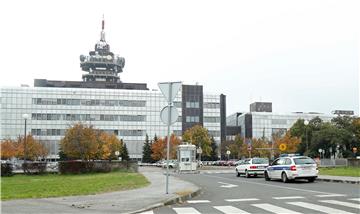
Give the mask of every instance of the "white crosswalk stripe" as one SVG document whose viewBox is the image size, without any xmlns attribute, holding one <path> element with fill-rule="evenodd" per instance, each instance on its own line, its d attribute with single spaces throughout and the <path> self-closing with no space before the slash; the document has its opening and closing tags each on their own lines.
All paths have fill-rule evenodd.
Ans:
<svg viewBox="0 0 360 214">
<path fill-rule="evenodd" d="M 360 198 L 352 198 L 350 199 L 348 200 L 359 201 L 360 201 Z"/>
<path fill-rule="evenodd" d="M 357 204 L 346 202 L 334 200 L 320 200 L 320 202 L 322 202 L 332 204 L 344 206 L 353 208 L 360 209 L 360 205 L 358 204 Z"/>
<path fill-rule="evenodd" d="M 232 202 L 237 202 L 252 201 L 256 201 L 260 199 L 254 198 L 243 198 L 241 199 L 225 199 L 225 201 Z"/>
<path fill-rule="evenodd" d="M 263 204 L 250 204 L 253 206 L 257 207 L 261 209 L 263 209 L 269 212 L 271 212 L 279 214 L 299 214 L 301 213 L 297 212 L 284 208 L 270 204 L 266 203 L 261 203 Z"/>
<path fill-rule="evenodd" d="M 301 199 L 305 197 L 299 196 L 289 196 L 287 197 L 273 197 L 273 199 L 281 200 L 294 199 Z"/>
<path fill-rule="evenodd" d="M 327 197 L 338 197 L 347 196 L 343 194 L 329 194 L 327 195 L 316 195 L 314 196 L 324 198 Z"/>
<path fill-rule="evenodd" d="M 247 212 L 238 208 L 231 206 L 214 206 L 214 208 L 226 214 L 251 214 Z"/>
<path fill-rule="evenodd" d="M 210 203 L 210 201 L 208 200 L 189 200 L 186 202 L 192 204 L 201 203 Z"/>
<path fill-rule="evenodd" d="M 287 202 L 287 204 L 289 204 L 302 207 L 307 209 L 311 209 L 316 211 L 321 212 L 332 214 L 350 214 L 352 213 L 341 210 L 324 206 L 319 205 L 305 202 Z"/>
<path fill-rule="evenodd" d="M 173 208 L 176 213 L 181 214 L 202 214 L 195 209 L 196 208 L 189 207 L 185 207 L 183 208 Z"/>
<path fill-rule="evenodd" d="M 139 213 L 140 214 L 153 214 L 155 213 L 151 210 L 149 211 L 147 211 Z"/>
</svg>

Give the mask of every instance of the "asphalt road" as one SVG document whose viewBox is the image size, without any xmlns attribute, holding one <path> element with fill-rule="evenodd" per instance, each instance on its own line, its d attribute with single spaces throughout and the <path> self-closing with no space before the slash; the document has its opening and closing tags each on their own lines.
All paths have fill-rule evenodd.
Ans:
<svg viewBox="0 0 360 214">
<path fill-rule="evenodd" d="M 263 177 L 252 178 L 236 177 L 235 173 L 231 174 L 220 174 L 213 173 L 209 174 L 188 174 L 180 175 L 179 177 L 195 184 L 202 188 L 203 192 L 202 194 L 181 204 L 172 205 L 155 209 L 146 213 L 164 214 L 173 213 L 205 213 L 209 214 L 214 213 L 335 213 L 360 213 L 360 185 L 354 184 L 335 183 L 316 181 L 313 184 L 306 181 L 297 181 L 289 183 L 283 183 L 280 181 L 265 181 Z"/>
</svg>

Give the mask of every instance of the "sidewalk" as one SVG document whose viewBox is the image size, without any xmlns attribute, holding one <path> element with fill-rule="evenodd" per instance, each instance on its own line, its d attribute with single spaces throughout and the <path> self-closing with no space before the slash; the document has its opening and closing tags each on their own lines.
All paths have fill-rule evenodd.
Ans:
<svg viewBox="0 0 360 214">
<path fill-rule="evenodd" d="M 194 196 L 200 193 L 200 189 L 196 186 L 173 176 L 169 176 L 169 194 L 165 194 L 166 186 L 166 178 L 163 173 L 162 169 L 154 167 L 140 167 L 139 170 L 151 183 L 150 185 L 144 188 L 126 191 L 115 192 L 85 196 L 75 196 L 54 198 L 32 199 L 2 201 L 1 209 L 2 213 L 37 213 L 107 213 L 134 213 L 179 201 L 185 200 Z"/>
</svg>

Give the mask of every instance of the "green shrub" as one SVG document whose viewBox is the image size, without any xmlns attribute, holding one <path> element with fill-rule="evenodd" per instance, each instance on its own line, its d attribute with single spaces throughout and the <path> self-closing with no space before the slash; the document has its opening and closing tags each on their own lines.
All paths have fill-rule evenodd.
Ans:
<svg viewBox="0 0 360 214">
<path fill-rule="evenodd" d="M 1 163 L 1 176 L 12 176 L 13 174 L 13 168 L 11 163 Z"/>
<path fill-rule="evenodd" d="M 25 172 L 29 174 L 42 174 L 46 171 L 46 167 L 47 163 L 45 162 L 27 162 L 22 164 L 23 169 L 25 169 Z"/>
</svg>

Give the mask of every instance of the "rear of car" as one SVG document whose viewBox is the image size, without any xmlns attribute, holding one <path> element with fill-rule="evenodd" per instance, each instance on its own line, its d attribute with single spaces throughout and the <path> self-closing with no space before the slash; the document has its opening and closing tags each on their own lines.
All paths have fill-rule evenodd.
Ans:
<svg viewBox="0 0 360 214">
<path fill-rule="evenodd" d="M 314 182 L 318 175 L 318 171 L 316 162 L 311 158 L 303 156 L 304 157 L 294 157 L 293 160 L 294 165 L 293 169 L 289 175 L 289 179 L 306 179 L 310 182 Z"/>
<path fill-rule="evenodd" d="M 238 177 L 242 174 L 244 174 L 247 178 L 251 176 L 263 175 L 264 173 L 264 171 L 269 164 L 269 163 L 268 159 L 264 158 L 250 158 L 252 159 L 247 159 L 243 161 L 238 163 L 235 170 L 236 170 L 236 174 Z"/>
<path fill-rule="evenodd" d="M 265 180 L 277 179 L 281 179 L 283 182 L 287 182 L 291 180 L 300 179 L 306 179 L 310 182 L 314 182 L 318 175 L 318 171 L 316 162 L 312 158 L 304 156 L 291 156 L 289 157 L 282 157 L 275 160 L 270 166 L 266 168 L 265 173 Z"/>
</svg>

